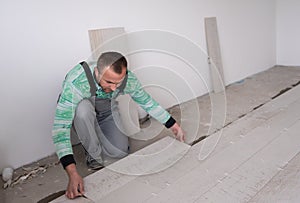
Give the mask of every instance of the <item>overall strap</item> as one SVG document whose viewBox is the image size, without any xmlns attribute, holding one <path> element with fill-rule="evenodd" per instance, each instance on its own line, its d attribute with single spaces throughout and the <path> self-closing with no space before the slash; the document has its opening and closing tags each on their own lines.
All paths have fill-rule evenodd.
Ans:
<svg viewBox="0 0 300 203">
<path fill-rule="evenodd" d="M 87 78 L 90 86 L 90 90 L 91 96 L 95 96 L 95 95 L 97 88 L 95 84 L 94 78 L 88 64 L 84 61 L 83 61 L 79 63 L 81 64 L 80 65 L 83 67 Z"/>
</svg>

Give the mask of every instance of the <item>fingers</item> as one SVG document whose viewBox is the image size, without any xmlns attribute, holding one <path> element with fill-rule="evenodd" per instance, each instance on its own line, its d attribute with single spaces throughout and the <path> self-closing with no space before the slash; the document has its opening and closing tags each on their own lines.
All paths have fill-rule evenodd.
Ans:
<svg viewBox="0 0 300 203">
<path fill-rule="evenodd" d="M 185 142 L 185 138 L 184 135 L 181 135 L 180 137 L 180 141 L 183 142 Z"/>
<path fill-rule="evenodd" d="M 177 140 L 181 141 L 182 142 L 186 141 L 185 140 L 185 137 L 183 131 L 181 130 L 180 129 L 176 135 Z"/>
<path fill-rule="evenodd" d="M 183 142 L 185 141 L 185 137 L 182 133 L 182 136 L 180 136 L 180 141 Z"/>
<path fill-rule="evenodd" d="M 78 191 L 76 190 L 71 189 L 69 192 L 67 189 L 66 194 L 66 195 L 69 199 L 73 199 L 78 196 Z"/>
<path fill-rule="evenodd" d="M 85 193 L 84 189 L 84 185 L 81 181 L 78 186 L 78 190 L 81 195 L 83 195 Z"/>
<path fill-rule="evenodd" d="M 69 177 L 69 181 L 67 189 L 65 195 L 70 199 L 77 198 L 75 197 L 82 196 L 84 194 L 84 190 L 83 181 L 82 177 L 78 174 L 76 170 L 72 172 L 70 172 L 68 173 Z"/>
<path fill-rule="evenodd" d="M 74 195 L 72 191 L 66 191 L 65 196 L 66 194 L 67 198 L 72 199 L 74 198 Z"/>
<path fill-rule="evenodd" d="M 82 196 L 84 193 L 84 187 L 82 182 L 80 183 L 76 186 L 75 184 L 73 187 L 69 188 L 68 189 L 65 194 L 69 199 L 73 199 L 79 196 Z"/>
<path fill-rule="evenodd" d="M 66 191 L 66 195 L 69 199 L 73 199 L 78 196 L 80 196 L 79 192 L 75 190 L 71 190 L 73 191 Z"/>
<path fill-rule="evenodd" d="M 181 128 L 176 122 L 171 128 L 172 131 L 175 136 L 175 137 L 178 141 L 185 142 L 185 137 L 184 133 L 185 134 L 183 130 Z"/>
<path fill-rule="evenodd" d="M 180 141 L 185 142 L 185 136 L 186 134 L 183 130 L 182 136 L 182 140 Z"/>
</svg>

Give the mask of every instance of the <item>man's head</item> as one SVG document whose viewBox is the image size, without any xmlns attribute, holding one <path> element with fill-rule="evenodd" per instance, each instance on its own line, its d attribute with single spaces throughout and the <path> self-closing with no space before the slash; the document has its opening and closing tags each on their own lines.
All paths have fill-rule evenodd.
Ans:
<svg viewBox="0 0 300 203">
<path fill-rule="evenodd" d="M 104 91 L 108 93 L 116 90 L 118 86 L 120 86 L 125 77 L 127 69 L 127 62 L 125 57 L 121 54 L 117 52 L 106 52 L 102 54 L 101 54 L 97 62 L 97 65 L 94 70 L 95 72 L 95 76 L 97 81 Z"/>
</svg>

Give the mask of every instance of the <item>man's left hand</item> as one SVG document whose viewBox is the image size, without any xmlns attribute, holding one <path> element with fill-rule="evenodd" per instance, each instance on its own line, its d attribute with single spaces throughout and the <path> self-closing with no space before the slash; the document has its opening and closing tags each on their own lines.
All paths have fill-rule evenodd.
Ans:
<svg viewBox="0 0 300 203">
<path fill-rule="evenodd" d="M 186 141 L 185 140 L 185 136 L 183 131 L 180 126 L 176 123 L 171 127 L 171 129 L 172 131 L 175 136 L 176 139 L 182 142 Z"/>
</svg>

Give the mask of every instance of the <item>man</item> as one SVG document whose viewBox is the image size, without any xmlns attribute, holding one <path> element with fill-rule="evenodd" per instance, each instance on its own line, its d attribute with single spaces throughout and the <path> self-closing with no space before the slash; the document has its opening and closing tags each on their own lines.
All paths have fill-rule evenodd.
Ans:
<svg viewBox="0 0 300 203">
<path fill-rule="evenodd" d="M 127 156 L 129 151 L 128 138 L 123 132 L 117 107 L 116 97 L 120 94 L 127 94 L 153 117 L 170 129 L 178 140 L 184 141 L 184 134 L 180 127 L 167 111 L 166 111 L 144 91 L 140 83 L 132 72 L 127 69 L 127 62 L 124 56 L 116 52 L 104 52 L 99 58 L 95 67 L 89 67 L 84 63 L 80 63 L 68 72 L 63 84 L 63 90 L 58 101 L 53 128 L 53 141 L 56 147 L 57 154 L 61 162 L 69 177 L 69 181 L 66 192 L 66 196 L 71 199 L 84 194 L 83 178 L 77 172 L 70 139 L 70 130 L 72 126 L 74 127 L 79 139 L 87 153 L 87 165 L 92 168 L 103 163 L 103 155 L 115 158 L 121 158 Z M 94 93 L 91 89 L 95 89 Z"/>
</svg>

